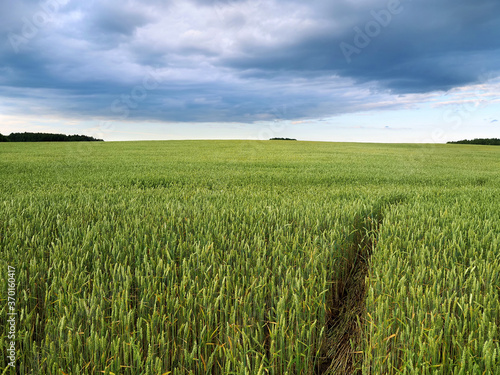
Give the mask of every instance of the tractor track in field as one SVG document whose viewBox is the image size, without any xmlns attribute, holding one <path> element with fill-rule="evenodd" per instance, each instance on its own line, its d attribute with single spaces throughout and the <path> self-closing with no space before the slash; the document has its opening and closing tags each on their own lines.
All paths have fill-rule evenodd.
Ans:
<svg viewBox="0 0 500 375">
<path fill-rule="evenodd" d="M 331 298 L 329 302 L 330 310 L 326 325 L 327 339 L 316 366 L 316 375 L 342 375 L 361 374 L 361 366 L 363 358 L 363 353 L 360 348 L 363 334 L 363 323 L 366 311 L 365 306 L 367 287 L 366 280 L 369 270 L 369 261 L 377 240 L 379 231 L 383 220 L 383 213 L 389 206 L 399 204 L 404 198 L 396 197 L 376 206 L 370 215 L 356 217 L 354 221 L 354 233 L 351 243 L 346 249 L 346 256 L 341 260 L 343 273 L 341 277 L 332 281 Z"/>
</svg>

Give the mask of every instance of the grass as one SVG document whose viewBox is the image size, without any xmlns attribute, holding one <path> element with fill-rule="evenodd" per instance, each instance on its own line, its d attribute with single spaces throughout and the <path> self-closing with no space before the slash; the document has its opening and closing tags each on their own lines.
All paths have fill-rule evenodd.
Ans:
<svg viewBox="0 0 500 375">
<path fill-rule="evenodd" d="M 211 374 L 420 373 L 499 373 L 500 280 L 499 223 L 500 151 L 494 147 L 459 145 L 401 145 L 236 141 L 171 141 L 165 142 L 0 144 L 0 215 L 0 285 L 7 285 L 7 265 L 16 267 L 18 323 L 17 373 Z M 6 295 L 0 294 L 0 330 L 6 332 L 7 306 Z M 6 350 L 0 351 L 0 362 L 8 374 L 7 361 Z M 6 336 L 0 337 L 1 347 L 6 348 Z"/>
</svg>

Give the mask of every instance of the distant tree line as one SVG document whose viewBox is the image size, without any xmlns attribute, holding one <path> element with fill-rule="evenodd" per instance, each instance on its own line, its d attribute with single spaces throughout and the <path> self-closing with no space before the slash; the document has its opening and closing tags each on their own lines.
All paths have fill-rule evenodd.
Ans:
<svg viewBox="0 0 500 375">
<path fill-rule="evenodd" d="M 101 139 L 97 139 L 89 136 L 81 135 L 67 135 L 63 134 L 41 133 L 35 133 L 26 132 L 22 133 L 12 133 L 7 136 L 0 134 L 0 142 L 64 142 L 99 141 L 104 141 Z"/>
<path fill-rule="evenodd" d="M 296 139 L 288 138 L 282 138 L 276 137 L 274 138 L 270 138 L 270 140 L 283 140 L 292 141 L 296 141 Z"/>
<path fill-rule="evenodd" d="M 489 145 L 500 145 L 500 139 L 496 138 L 478 138 L 476 139 L 470 140 L 466 140 L 454 141 L 446 142 L 449 144 L 468 144 Z"/>
</svg>

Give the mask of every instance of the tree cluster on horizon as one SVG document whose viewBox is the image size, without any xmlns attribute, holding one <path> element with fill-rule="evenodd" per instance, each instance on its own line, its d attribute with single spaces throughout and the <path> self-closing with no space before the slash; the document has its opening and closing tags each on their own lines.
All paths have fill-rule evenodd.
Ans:
<svg viewBox="0 0 500 375">
<path fill-rule="evenodd" d="M 104 141 L 101 139 L 97 139 L 89 136 L 81 135 L 67 135 L 63 134 L 43 133 L 37 133 L 26 132 L 22 133 L 12 133 L 6 137 L 0 133 L 0 142 L 63 142 L 100 141 Z"/>
<path fill-rule="evenodd" d="M 476 138 L 478 139 L 453 141 L 447 142 L 447 144 L 467 144 L 486 145 L 500 145 L 500 139 L 496 138 Z"/>
</svg>

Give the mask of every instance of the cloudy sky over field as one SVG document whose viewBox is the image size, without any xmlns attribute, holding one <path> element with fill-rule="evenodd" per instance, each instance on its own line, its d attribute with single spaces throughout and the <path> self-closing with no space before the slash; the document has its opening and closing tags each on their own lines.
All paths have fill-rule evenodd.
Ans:
<svg viewBox="0 0 500 375">
<path fill-rule="evenodd" d="M 274 137 L 292 137 L 307 140 L 389 142 L 438 142 L 477 137 L 500 137 L 500 2 L 496 0 L 312 0 L 308 2 L 295 0 L 108 0 L 104 1 L 48 0 L 5 0 L 0 3 L 0 133 L 31 131 L 87 134 L 108 140 L 220 138 L 263 139 Z"/>
</svg>

